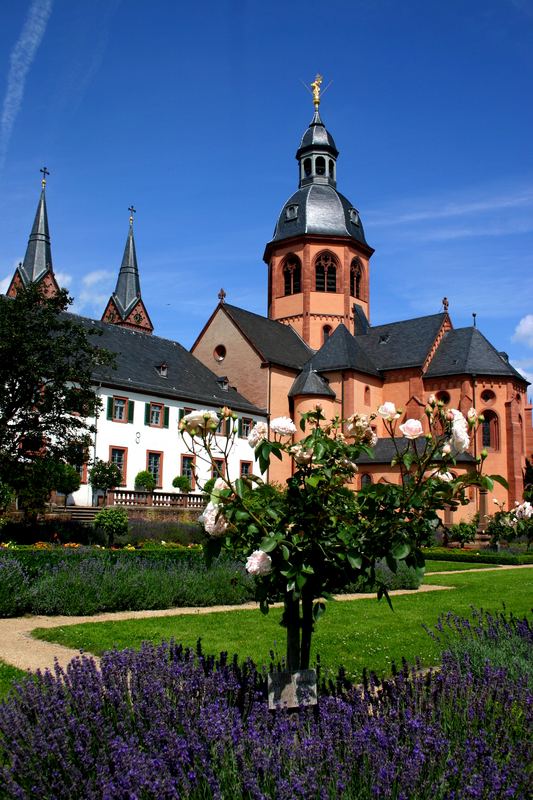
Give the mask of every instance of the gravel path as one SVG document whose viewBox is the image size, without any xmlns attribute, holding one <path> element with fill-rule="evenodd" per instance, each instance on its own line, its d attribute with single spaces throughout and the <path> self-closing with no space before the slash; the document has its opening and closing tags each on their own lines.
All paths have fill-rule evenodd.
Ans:
<svg viewBox="0 0 533 800">
<path fill-rule="evenodd" d="M 75 657 L 79 655 L 79 651 L 55 643 L 38 640 L 31 637 L 31 631 L 37 628 L 51 628 L 82 623 L 90 623 L 154 617 L 162 617 L 257 609 L 257 602 L 240 605 L 217 606 L 205 608 L 176 608 L 159 610 L 112 612 L 89 616 L 30 616 L 0 619 L 0 660 L 24 670 L 42 670 L 52 667 L 55 659 L 64 668 Z M 424 584 L 417 590 L 396 590 L 390 592 L 391 596 L 453 589 L 454 587 Z M 368 599 L 370 594 L 337 595 L 339 601 Z M 516 566 L 506 565 L 486 568 L 492 570 L 532 568 L 533 565 Z M 454 572 L 433 572 L 432 575 L 458 574 Z M 460 572 L 479 572 L 479 570 L 463 570 Z"/>
</svg>

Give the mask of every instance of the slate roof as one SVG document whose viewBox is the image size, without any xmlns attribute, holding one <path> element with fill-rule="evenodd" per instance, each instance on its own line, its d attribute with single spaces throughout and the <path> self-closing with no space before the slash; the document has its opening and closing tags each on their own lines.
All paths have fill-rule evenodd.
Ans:
<svg viewBox="0 0 533 800">
<path fill-rule="evenodd" d="M 53 271 L 50 239 L 46 203 L 45 190 L 43 186 L 23 262 L 19 269 L 24 285 L 28 285 L 39 280 L 47 271 Z"/>
<path fill-rule="evenodd" d="M 311 360 L 312 368 L 321 372 L 343 369 L 352 369 L 366 374 L 379 375 L 379 371 L 360 344 L 360 340 L 366 337 L 360 336 L 353 336 L 348 330 L 344 324 L 339 324 L 318 352 Z"/>
<path fill-rule="evenodd" d="M 378 439 L 377 445 L 373 448 L 374 454 L 373 458 L 364 453 L 356 460 L 358 464 L 373 464 L 371 463 L 381 464 L 385 463 L 389 464 L 396 453 L 393 441 L 390 437 L 383 437 Z M 457 455 L 456 459 L 457 463 L 470 463 L 475 462 L 475 458 L 469 453 L 463 453 Z M 396 442 L 400 452 L 404 452 L 409 441 L 404 437 L 397 437 Z M 426 440 L 420 439 L 415 441 L 417 452 L 422 453 Z"/>
<path fill-rule="evenodd" d="M 102 335 L 94 338 L 95 344 L 116 354 L 116 369 L 104 367 L 95 372 L 94 379 L 103 385 L 196 403 L 218 406 L 227 405 L 236 410 L 257 414 L 265 413 L 233 389 L 224 392 L 215 375 L 179 343 L 149 334 L 98 321 L 72 315 L 89 330 L 101 331 Z M 162 364 L 167 364 L 167 377 L 163 377 L 157 369 Z"/>
<path fill-rule="evenodd" d="M 322 121 L 318 110 L 315 110 L 313 117 L 307 129 L 303 135 L 295 158 L 300 159 L 306 152 L 318 149 L 326 150 L 331 153 L 335 157 L 339 154 L 332 136 L 327 130 Z"/>
<path fill-rule="evenodd" d="M 130 224 L 123 256 L 115 290 L 112 296 L 119 312 L 124 320 L 128 315 L 141 296 L 140 281 L 133 232 L 133 226 Z"/>
<path fill-rule="evenodd" d="M 525 378 L 506 360 L 480 332 L 477 328 L 471 327 L 449 330 L 444 336 L 425 374 L 428 377 L 437 377 L 458 374 L 505 376 L 511 376 L 527 382 Z"/>
<path fill-rule="evenodd" d="M 379 371 L 409 367 L 422 366 L 446 317 L 446 312 L 436 314 L 382 325 L 369 328 L 366 334 L 357 336 L 356 339 L 370 361 Z"/>
<path fill-rule="evenodd" d="M 300 370 L 314 353 L 292 328 L 279 322 L 229 304 L 224 302 L 221 307 L 228 315 L 261 355 L 263 359 L 267 362 Z"/>
<path fill-rule="evenodd" d="M 289 397 L 302 396 L 319 396 L 336 398 L 336 394 L 330 387 L 327 381 L 321 376 L 309 365 L 296 378 L 288 394 Z"/>
<path fill-rule="evenodd" d="M 299 188 L 288 200 L 284 205 L 279 216 L 273 235 L 273 242 L 307 234 L 348 237 L 357 241 L 367 246 L 362 223 L 358 214 L 355 214 L 353 221 L 350 211 L 355 211 L 352 203 L 331 185 L 327 183 L 311 183 Z M 287 206 L 297 206 L 297 215 L 293 217 L 287 213 Z"/>
</svg>

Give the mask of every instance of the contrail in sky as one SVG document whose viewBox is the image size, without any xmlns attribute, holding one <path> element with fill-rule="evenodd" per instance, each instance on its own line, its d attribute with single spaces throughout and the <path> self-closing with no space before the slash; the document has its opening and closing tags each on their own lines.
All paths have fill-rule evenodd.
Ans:
<svg viewBox="0 0 533 800">
<path fill-rule="evenodd" d="M 44 35 L 52 7 L 52 0 L 33 0 L 24 23 L 22 31 L 10 55 L 10 64 L 7 81 L 7 89 L 3 103 L 0 121 L 0 171 L 4 165 L 13 128 L 22 103 L 26 78 L 35 57 L 36 52 Z"/>
</svg>

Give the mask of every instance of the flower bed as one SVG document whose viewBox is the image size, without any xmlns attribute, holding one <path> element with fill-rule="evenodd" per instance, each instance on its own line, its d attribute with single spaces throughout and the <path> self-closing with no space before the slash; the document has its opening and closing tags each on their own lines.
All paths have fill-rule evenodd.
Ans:
<svg viewBox="0 0 533 800">
<path fill-rule="evenodd" d="M 340 676 L 335 685 L 322 685 L 317 710 L 291 714 L 268 711 L 265 695 L 265 676 L 251 664 L 206 657 L 170 642 L 157 647 L 145 644 L 141 650 L 106 653 L 98 670 L 91 658 L 74 659 L 65 674 L 59 667 L 19 686 L 14 695 L 0 707 L 1 797 L 11 798 L 53 797 L 58 800 L 74 797 L 95 798 L 227 798 L 379 800 L 444 800 L 473 798 L 525 800 L 529 795 L 529 740 L 533 719 L 533 705 L 525 676 L 484 662 L 478 669 L 471 664 L 468 652 L 445 652 L 440 672 L 426 676 L 407 668 L 379 686 L 371 680 L 361 689 L 349 686 Z M 531 644 L 531 627 L 526 623 L 494 621 L 487 623 L 493 640 L 513 638 Z"/>
</svg>

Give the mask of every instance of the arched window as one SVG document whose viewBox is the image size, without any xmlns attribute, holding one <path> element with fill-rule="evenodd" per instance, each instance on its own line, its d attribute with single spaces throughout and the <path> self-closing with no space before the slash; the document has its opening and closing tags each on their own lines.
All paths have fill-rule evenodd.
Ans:
<svg viewBox="0 0 533 800">
<path fill-rule="evenodd" d="M 445 405 L 449 404 L 451 399 L 450 395 L 447 391 L 443 390 L 444 391 L 438 391 L 436 394 L 436 399 L 441 402 Z"/>
<path fill-rule="evenodd" d="M 303 165 L 304 167 L 304 171 L 305 177 L 310 177 L 312 172 L 312 162 L 310 158 L 306 158 Z"/>
<path fill-rule="evenodd" d="M 332 331 L 332 327 L 329 325 L 325 325 L 322 330 L 323 334 L 323 342 L 325 343 L 330 336 Z"/>
<path fill-rule="evenodd" d="M 315 288 L 317 292 L 336 292 L 337 288 L 336 283 L 336 260 L 332 254 L 326 252 L 319 255 L 315 263 Z"/>
<path fill-rule="evenodd" d="M 329 177 L 333 179 L 334 179 L 334 161 L 331 159 L 329 159 Z"/>
<path fill-rule="evenodd" d="M 498 450 L 500 445 L 499 440 L 499 423 L 498 418 L 495 412 L 488 410 L 482 412 L 484 419 L 481 425 L 481 447 L 493 450 Z"/>
<path fill-rule="evenodd" d="M 361 476 L 361 488 L 363 488 L 372 484 L 372 478 L 370 474 L 366 473 L 362 473 Z"/>
<path fill-rule="evenodd" d="M 289 254 L 285 260 L 283 268 L 284 290 L 284 296 L 296 294 L 301 293 L 301 264 L 299 259 L 293 254 Z"/>
<path fill-rule="evenodd" d="M 362 266 L 359 259 L 353 259 L 350 269 L 350 295 L 361 300 L 362 294 L 361 295 L 362 284 Z"/>
<path fill-rule="evenodd" d="M 321 176 L 325 175 L 326 171 L 326 166 L 325 159 L 321 156 L 320 156 L 316 158 L 315 167 L 317 176 Z"/>
<path fill-rule="evenodd" d="M 364 403 L 369 406 L 371 403 L 371 395 L 370 388 L 369 386 L 365 386 L 364 393 Z"/>
</svg>

